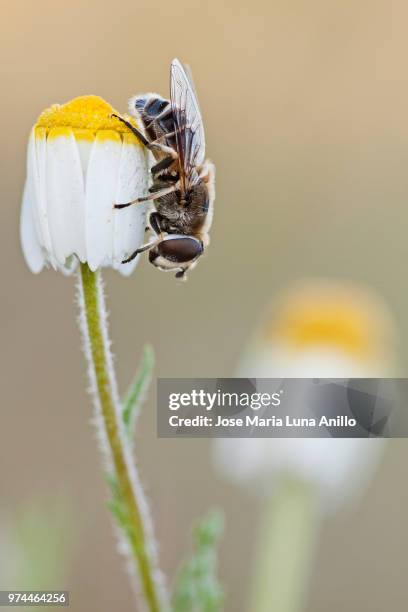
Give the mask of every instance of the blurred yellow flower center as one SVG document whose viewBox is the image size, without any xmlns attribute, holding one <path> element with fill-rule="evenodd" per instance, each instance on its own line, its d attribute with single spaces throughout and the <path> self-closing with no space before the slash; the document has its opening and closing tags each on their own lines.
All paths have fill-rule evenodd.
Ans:
<svg viewBox="0 0 408 612">
<path fill-rule="evenodd" d="M 363 311 L 351 303 L 331 302 L 317 304 L 308 302 L 302 304 L 300 300 L 297 304 L 293 304 L 283 312 L 275 319 L 273 324 L 267 327 L 267 335 L 269 339 L 281 341 L 297 350 L 321 346 L 329 346 L 335 349 L 339 349 L 356 357 L 367 357 L 376 353 L 378 348 L 379 339 L 372 313 Z"/>
<path fill-rule="evenodd" d="M 119 114 L 110 104 L 98 96 L 89 95 L 78 97 L 62 105 L 55 104 L 43 111 L 39 117 L 35 126 L 36 136 L 41 137 L 45 135 L 49 138 L 58 137 L 74 133 L 75 138 L 82 140 L 93 140 L 98 132 L 98 139 L 110 139 L 115 140 L 125 137 L 127 142 L 139 142 L 125 125 L 116 118 L 112 117 L 112 113 Z M 123 117 L 137 127 L 134 119 L 126 115 Z"/>
</svg>

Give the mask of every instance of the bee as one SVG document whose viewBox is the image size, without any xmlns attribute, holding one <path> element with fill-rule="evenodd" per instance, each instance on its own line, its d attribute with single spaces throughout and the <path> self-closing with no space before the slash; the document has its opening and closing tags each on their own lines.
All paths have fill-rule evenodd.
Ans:
<svg viewBox="0 0 408 612">
<path fill-rule="evenodd" d="M 176 270 L 176 278 L 185 278 L 186 272 L 193 268 L 209 243 L 209 231 L 212 221 L 215 192 L 215 169 L 213 164 L 205 158 L 205 137 L 202 118 L 195 90 L 187 71 L 178 60 L 173 59 L 170 70 L 170 101 L 156 94 L 145 94 L 132 98 L 129 105 L 130 113 L 141 121 L 145 134 L 119 115 L 112 115 L 125 124 L 154 156 L 155 162 L 151 169 L 152 184 L 147 195 L 127 203 L 114 205 L 117 210 L 144 202 L 152 202 L 154 208 L 149 217 L 149 224 L 154 236 L 152 240 L 139 248 L 121 263 L 132 261 L 139 253 L 149 251 L 149 261 L 160 270 L 168 271 Z"/>
</svg>

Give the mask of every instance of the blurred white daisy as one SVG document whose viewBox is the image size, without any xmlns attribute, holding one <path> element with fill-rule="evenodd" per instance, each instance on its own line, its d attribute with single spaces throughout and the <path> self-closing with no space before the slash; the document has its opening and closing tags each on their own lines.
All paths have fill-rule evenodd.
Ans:
<svg viewBox="0 0 408 612">
<path fill-rule="evenodd" d="M 87 264 L 92 271 L 104 266 L 111 266 L 125 275 L 131 274 L 139 257 L 127 264 L 120 263 L 143 243 L 145 228 L 146 205 L 133 206 L 119 212 L 113 209 L 114 202 L 126 202 L 146 194 L 148 187 L 148 160 L 145 149 L 121 122 L 111 116 L 115 111 L 107 102 L 96 96 L 82 96 L 62 105 L 54 105 L 42 113 L 30 134 L 27 161 L 27 177 L 23 199 L 20 230 L 24 256 L 31 271 L 38 273 L 47 265 L 68 274 L 72 273 L 79 261 Z M 133 124 L 134 119 L 127 117 Z"/>
<path fill-rule="evenodd" d="M 354 378 L 386 377 L 393 375 L 393 327 L 386 309 L 376 295 L 355 286 L 326 281 L 310 281 L 296 286 L 282 297 L 269 314 L 243 357 L 237 376 L 259 378 L 326 378 Z M 324 508 L 335 507 L 356 492 L 363 490 L 381 455 L 383 439 L 312 439 L 304 438 L 282 439 L 275 438 L 241 439 L 231 438 L 215 440 L 215 461 L 222 473 L 235 482 L 267 496 L 271 495 L 279 484 L 289 477 L 311 484 L 318 493 Z"/>
</svg>

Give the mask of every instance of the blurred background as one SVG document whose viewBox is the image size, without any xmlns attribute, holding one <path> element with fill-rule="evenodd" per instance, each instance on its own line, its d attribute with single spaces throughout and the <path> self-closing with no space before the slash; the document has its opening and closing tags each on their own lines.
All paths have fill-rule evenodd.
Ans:
<svg viewBox="0 0 408 612">
<path fill-rule="evenodd" d="M 0 210 L 2 296 L 1 301 L 1 355 L 0 534 L 21 531 L 21 511 L 35 499 L 66 498 L 69 518 L 54 522 L 55 512 L 62 512 L 60 502 L 42 502 L 53 529 L 61 534 L 61 575 L 43 588 L 71 590 L 71 610 L 132 609 L 132 592 L 116 551 L 94 432 L 76 321 L 75 282 L 49 270 L 34 278 L 25 266 L 19 247 L 18 228 L 28 132 L 43 108 L 81 94 L 99 94 L 123 112 L 131 95 L 149 90 L 168 95 L 169 63 L 174 56 L 191 65 L 204 117 L 208 153 L 217 166 L 217 200 L 211 247 L 185 285 L 142 262 L 128 281 L 111 271 L 105 273 L 119 380 L 124 390 L 134 373 L 143 343 L 150 341 L 156 350 L 158 377 L 233 376 L 240 353 L 269 300 L 293 281 L 311 276 L 346 279 L 369 286 L 386 300 L 398 327 L 402 376 L 408 371 L 408 279 L 404 269 L 408 255 L 408 158 L 407 3 L 353 0 L 231 3 L 184 1 L 157 4 L 120 0 L 109 6 L 95 0 L 66 2 L 16 0 L 2 6 L 0 45 L 2 144 L 0 159 L 2 203 Z M 345 510 L 325 522 L 312 577 L 308 610 L 318 612 L 406 610 L 408 488 L 405 473 L 408 451 L 406 440 L 391 440 L 375 478 L 360 505 L 352 512 Z M 221 479 L 213 468 L 207 440 L 158 440 L 155 431 L 155 398 L 152 390 L 138 425 L 137 446 L 140 469 L 155 520 L 163 568 L 172 578 L 191 541 L 186 526 L 213 505 L 223 507 L 228 521 L 221 552 L 221 575 L 227 591 L 227 611 L 243 610 L 259 509 L 257 502 Z M 0 548 L 0 588 L 7 588 L 12 545 Z"/>
</svg>

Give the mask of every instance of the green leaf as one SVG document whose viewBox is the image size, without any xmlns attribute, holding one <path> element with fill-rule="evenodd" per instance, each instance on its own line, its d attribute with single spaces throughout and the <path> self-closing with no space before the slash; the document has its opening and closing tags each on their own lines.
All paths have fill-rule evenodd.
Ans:
<svg viewBox="0 0 408 612">
<path fill-rule="evenodd" d="M 126 432 L 129 440 L 133 438 L 134 426 L 142 404 L 145 398 L 151 379 L 154 366 L 154 353 L 153 348 L 149 345 L 145 345 L 140 365 L 123 404 L 122 417 Z"/>
<path fill-rule="evenodd" d="M 112 474 L 106 474 L 105 476 L 108 484 L 111 491 L 112 497 L 107 503 L 109 509 L 112 513 L 118 525 L 130 540 L 132 532 L 132 522 L 130 518 L 126 504 L 124 502 L 116 477 Z"/>
<path fill-rule="evenodd" d="M 222 608 L 224 596 L 217 577 L 217 546 L 223 530 L 223 517 L 221 513 L 214 511 L 199 522 L 193 531 L 193 551 L 190 557 L 182 566 L 176 581 L 172 602 L 172 612 L 219 612 Z"/>
</svg>

